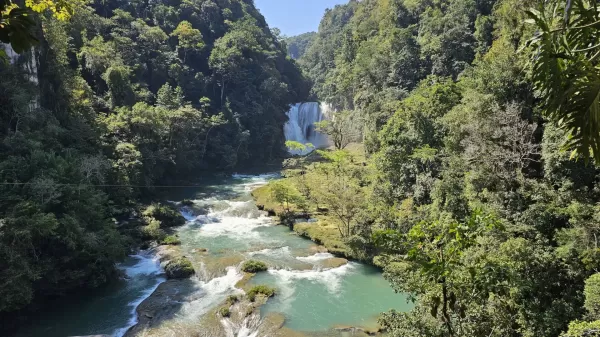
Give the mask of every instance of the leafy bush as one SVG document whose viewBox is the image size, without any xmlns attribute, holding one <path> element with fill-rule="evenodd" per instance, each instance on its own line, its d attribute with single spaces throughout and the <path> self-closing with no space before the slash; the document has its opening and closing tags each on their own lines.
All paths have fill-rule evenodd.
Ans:
<svg viewBox="0 0 600 337">
<path fill-rule="evenodd" d="M 587 279 L 585 283 L 584 294 L 585 292 L 585 303 L 584 305 L 587 310 L 589 314 L 591 319 L 600 319 L 600 273 L 596 273 Z"/>
<path fill-rule="evenodd" d="M 169 235 L 164 238 L 161 243 L 165 245 L 180 245 L 181 243 L 180 239 L 176 236 L 172 235 Z"/>
<path fill-rule="evenodd" d="M 225 317 L 230 317 L 230 315 L 231 313 L 229 308 L 227 307 L 221 307 L 219 310 L 219 312 L 220 316 Z"/>
<path fill-rule="evenodd" d="M 160 221 L 162 227 L 171 227 L 180 226 L 185 224 L 185 218 L 174 208 L 170 206 L 157 203 L 149 206 L 142 213 L 144 217 L 150 221 L 153 219 Z"/>
<path fill-rule="evenodd" d="M 166 235 L 166 234 L 160 227 L 161 222 L 155 219 L 152 219 L 147 226 L 142 227 L 140 231 L 141 233 L 141 238 L 144 240 L 153 240 L 160 241 L 164 239 Z"/>
<path fill-rule="evenodd" d="M 238 302 L 239 299 L 238 296 L 234 295 L 229 295 L 226 301 L 226 303 L 230 306 Z"/>
<path fill-rule="evenodd" d="M 165 267 L 165 271 L 168 279 L 179 279 L 188 278 L 195 274 L 195 271 L 192 264 L 188 259 L 184 257 L 180 257 L 169 262 Z"/>
<path fill-rule="evenodd" d="M 266 264 L 260 261 L 252 260 L 247 260 L 242 266 L 242 270 L 245 272 L 251 273 L 255 273 L 263 271 L 266 271 L 268 268 Z"/>
<path fill-rule="evenodd" d="M 562 334 L 561 337 L 595 337 L 600 336 L 600 321 L 588 322 L 574 321 L 569 324 L 568 332 Z"/>
<path fill-rule="evenodd" d="M 254 302 L 258 294 L 261 294 L 267 297 L 271 297 L 275 295 L 276 291 L 275 288 L 270 287 L 265 285 L 258 285 L 253 287 L 247 292 L 247 296 L 250 301 Z"/>
</svg>

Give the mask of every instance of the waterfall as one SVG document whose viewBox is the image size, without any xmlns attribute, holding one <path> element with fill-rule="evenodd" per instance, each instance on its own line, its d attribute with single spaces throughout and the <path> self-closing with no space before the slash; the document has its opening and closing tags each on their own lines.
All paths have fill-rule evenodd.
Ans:
<svg viewBox="0 0 600 337">
<path fill-rule="evenodd" d="M 331 110 L 328 105 L 315 102 L 307 102 L 293 105 L 287 114 L 289 118 L 288 122 L 284 125 L 284 132 L 286 140 L 298 142 L 304 144 L 311 144 L 316 148 L 325 147 L 329 145 L 327 136 L 316 131 L 314 123 L 322 121 L 327 118 L 326 112 Z M 293 154 L 305 154 L 313 150 L 313 147 L 304 151 L 294 150 L 289 151 Z"/>
</svg>

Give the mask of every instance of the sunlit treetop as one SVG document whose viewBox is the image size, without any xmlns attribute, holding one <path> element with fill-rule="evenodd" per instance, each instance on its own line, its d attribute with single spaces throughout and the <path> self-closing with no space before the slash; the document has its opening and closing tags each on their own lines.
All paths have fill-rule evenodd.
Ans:
<svg viewBox="0 0 600 337">
<path fill-rule="evenodd" d="M 25 5 L 23 8 L 10 0 L 0 0 L 0 42 L 10 44 L 15 52 L 21 53 L 27 50 L 37 43 L 38 41 L 33 31 L 35 26 L 35 22 L 32 16 L 33 12 L 41 13 L 50 12 L 53 17 L 61 21 L 68 20 L 73 14 L 77 7 L 84 4 L 85 0 L 26 0 Z M 0 51 L 0 57 L 6 56 L 4 51 Z"/>
</svg>

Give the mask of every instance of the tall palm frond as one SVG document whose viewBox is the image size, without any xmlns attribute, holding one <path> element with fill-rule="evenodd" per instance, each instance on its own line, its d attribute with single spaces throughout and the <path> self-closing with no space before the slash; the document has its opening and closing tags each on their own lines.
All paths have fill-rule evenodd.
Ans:
<svg viewBox="0 0 600 337">
<path fill-rule="evenodd" d="M 600 66 L 598 60 L 600 53 L 600 17 L 595 0 L 554 0 L 551 7 L 547 3 L 538 10 L 532 9 L 527 12 L 530 18 L 529 23 L 536 25 L 537 33 L 527 42 L 526 47 L 532 46 L 530 65 L 532 82 L 540 98 L 542 107 L 546 117 L 568 133 L 562 149 L 571 151 L 574 157 L 582 157 L 586 160 L 593 158 L 596 163 L 600 163 Z"/>
</svg>

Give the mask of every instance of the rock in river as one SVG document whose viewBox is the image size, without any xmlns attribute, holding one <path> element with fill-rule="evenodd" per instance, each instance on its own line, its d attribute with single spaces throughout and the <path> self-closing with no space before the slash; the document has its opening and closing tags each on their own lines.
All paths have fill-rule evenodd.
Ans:
<svg viewBox="0 0 600 337">
<path fill-rule="evenodd" d="M 172 260 L 167 263 L 165 267 L 165 272 L 168 279 L 183 279 L 188 278 L 195 274 L 194 269 L 190 260 L 185 257 L 179 257 Z"/>
</svg>

